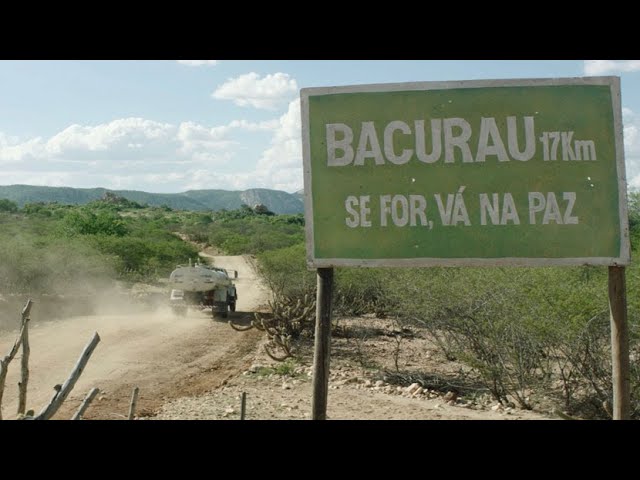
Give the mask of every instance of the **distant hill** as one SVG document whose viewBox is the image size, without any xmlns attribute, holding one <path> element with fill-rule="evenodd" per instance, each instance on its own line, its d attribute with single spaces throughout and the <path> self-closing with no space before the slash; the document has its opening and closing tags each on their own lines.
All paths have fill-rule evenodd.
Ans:
<svg viewBox="0 0 640 480">
<path fill-rule="evenodd" d="M 284 214 L 302 213 L 304 208 L 303 200 L 295 194 L 291 194 L 283 191 L 266 189 L 252 189 L 241 191 L 213 190 L 192 190 L 176 194 L 153 193 L 131 190 L 113 190 L 102 188 L 89 188 L 54 187 L 21 185 L 12 185 L 8 186 L 0 186 L 0 199 L 8 199 L 14 201 L 21 207 L 26 203 L 43 202 L 57 202 L 63 204 L 84 204 L 102 198 L 107 191 L 114 193 L 129 200 L 152 206 L 166 205 L 174 209 L 199 211 L 206 210 L 237 209 L 244 203 L 252 207 L 256 204 L 262 204 L 275 213 Z"/>
</svg>

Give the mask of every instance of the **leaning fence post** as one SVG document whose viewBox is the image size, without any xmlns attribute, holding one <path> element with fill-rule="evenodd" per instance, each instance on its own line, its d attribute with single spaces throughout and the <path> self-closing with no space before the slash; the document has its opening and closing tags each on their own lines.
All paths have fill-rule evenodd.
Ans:
<svg viewBox="0 0 640 480">
<path fill-rule="evenodd" d="M 18 351 L 22 341 L 24 331 L 26 327 L 26 324 L 24 314 L 19 335 L 9 353 L 4 357 L 0 359 L 0 420 L 2 420 L 2 416 L 1 409 L 6 377 L 8 371 L 8 367 L 10 363 L 14 358 Z M 23 311 L 28 316 L 31 301 L 29 300 Z"/>
<path fill-rule="evenodd" d="M 86 346 L 82 353 L 69 377 L 62 386 L 56 385 L 56 392 L 48 405 L 43 408 L 42 411 L 33 419 L 40 420 L 48 420 L 55 414 L 75 385 L 75 384 L 82 373 L 93 351 L 101 339 L 96 331 L 91 340 Z"/>
<path fill-rule="evenodd" d="M 28 330 L 28 323 L 30 319 L 30 311 L 33 304 L 33 300 L 29 299 L 22 310 L 21 319 L 22 330 L 21 335 L 22 354 L 21 363 L 21 379 L 19 383 L 19 397 L 17 414 L 24 414 L 26 409 L 27 392 L 29 376 L 29 362 L 30 350 Z"/>
<path fill-rule="evenodd" d="M 133 390 L 132 395 L 129 412 L 128 416 L 128 420 L 132 420 L 134 419 L 135 411 L 137 403 L 138 398 L 139 388 L 136 386 Z"/>
<path fill-rule="evenodd" d="M 76 412 L 72 417 L 71 420 L 80 420 L 88 407 L 100 390 L 97 388 L 93 388 L 87 395 L 80 406 Z"/>
</svg>

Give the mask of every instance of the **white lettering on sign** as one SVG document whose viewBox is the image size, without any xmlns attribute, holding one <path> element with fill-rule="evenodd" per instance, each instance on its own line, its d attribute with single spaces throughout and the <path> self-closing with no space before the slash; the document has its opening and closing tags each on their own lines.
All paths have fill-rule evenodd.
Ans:
<svg viewBox="0 0 640 480">
<path fill-rule="evenodd" d="M 440 194 L 436 194 L 434 195 L 440 215 L 443 226 L 457 225 L 459 222 L 463 222 L 467 226 L 471 225 L 462 193 L 464 192 L 465 186 L 461 186 L 455 194 L 448 194 L 447 199 L 446 208 L 444 205 Z"/>
<path fill-rule="evenodd" d="M 370 196 L 362 196 L 358 197 L 349 195 L 345 201 L 345 209 L 350 216 L 345 219 L 346 225 L 351 228 L 360 227 L 371 227 L 371 222 L 369 217 L 371 210 L 369 206 Z M 357 206 L 359 206 L 359 210 L 355 210 Z"/>
<path fill-rule="evenodd" d="M 546 196 L 540 192 L 529 192 L 528 196 L 529 206 L 529 224 L 536 224 L 536 213 L 544 212 L 541 221 L 542 225 L 550 224 L 552 222 L 559 224 L 565 224 L 574 225 L 579 223 L 578 217 L 572 215 L 574 206 L 576 201 L 576 192 L 562 192 L 562 199 L 567 202 L 563 215 L 554 192 L 548 192 Z"/>
<path fill-rule="evenodd" d="M 444 131 L 445 163 L 454 163 L 454 148 L 456 147 L 460 149 L 462 153 L 463 162 L 469 163 L 474 161 L 473 160 L 470 149 L 467 143 L 471 137 L 472 131 L 471 127 L 467 121 L 461 118 L 448 118 L 444 120 Z M 453 130 L 455 126 L 460 132 L 455 136 Z"/>
<path fill-rule="evenodd" d="M 493 160 L 503 163 L 513 160 L 528 161 L 536 155 L 536 138 L 534 116 L 508 116 L 501 120 L 494 117 L 482 117 L 476 126 L 478 130 L 477 141 L 472 142 L 473 126 L 466 119 L 457 117 L 428 120 L 430 135 L 427 131 L 427 120 L 419 119 L 411 121 L 393 120 L 381 126 L 372 121 L 360 122 L 357 140 L 354 134 L 355 128 L 344 123 L 330 123 L 325 125 L 327 156 L 327 166 L 334 167 L 392 164 L 403 165 L 415 159 L 427 165 L 441 161 L 447 165 L 461 159 L 462 163 L 480 163 Z M 557 160 L 559 150 L 563 160 L 596 160 L 595 143 L 591 140 L 573 140 L 574 131 L 562 132 L 543 132 L 539 139 L 542 144 L 544 161 Z M 430 147 L 427 153 L 427 139 L 430 139 Z M 405 148 L 398 145 L 410 146 L 414 148 Z"/>
<path fill-rule="evenodd" d="M 484 162 L 487 155 L 495 155 L 499 161 L 504 162 L 509 161 L 504 145 L 494 118 L 490 117 L 486 118 L 481 119 L 480 135 L 476 159 L 475 162 Z"/>
<path fill-rule="evenodd" d="M 567 161 L 596 161 L 596 156 L 595 143 L 591 140 L 573 140 L 574 131 L 562 132 L 550 132 L 544 131 L 539 139 L 543 146 L 543 161 L 554 161 L 558 160 L 558 150 L 561 149 L 562 160 Z"/>
<path fill-rule="evenodd" d="M 528 161 L 535 155 L 535 137 L 534 118 L 530 116 L 524 116 L 525 146 L 524 151 L 520 151 L 517 138 L 516 116 L 509 116 L 507 119 L 509 153 L 513 159 L 521 161 Z"/>
<path fill-rule="evenodd" d="M 471 218 L 480 218 L 480 226 L 516 226 L 521 225 L 516 199 L 511 192 L 497 193 L 479 193 L 477 207 L 480 212 L 473 211 L 471 216 L 464 196 L 465 186 L 460 186 L 456 192 L 444 194 L 439 193 L 433 194 L 434 202 L 429 204 L 427 200 L 428 195 L 410 194 L 389 194 L 376 196 L 366 195 L 353 195 L 347 196 L 344 203 L 346 212 L 345 223 L 349 228 L 370 227 L 374 225 L 382 227 L 426 227 L 433 230 L 435 223 L 428 218 L 439 218 L 441 227 L 460 227 L 472 225 Z M 530 225 L 578 225 L 580 220 L 573 213 L 576 202 L 576 192 L 529 192 L 522 198 L 518 199 L 523 211 L 528 207 Z"/>
<path fill-rule="evenodd" d="M 431 153 L 427 154 L 426 151 L 425 139 L 424 120 L 416 120 L 415 123 L 416 147 L 416 155 L 421 162 L 428 163 L 433 163 L 439 160 L 442 152 L 441 134 L 442 130 L 442 119 L 431 119 L 431 129 L 432 133 L 431 138 L 431 144 L 432 146 Z"/>
<path fill-rule="evenodd" d="M 480 205 L 480 225 L 487 225 L 487 215 L 488 215 L 492 225 L 506 225 L 510 222 L 516 225 L 520 224 L 519 216 L 515 204 L 513 197 L 511 193 L 506 193 L 503 195 L 502 208 L 502 214 L 500 214 L 500 202 L 498 193 L 493 193 L 491 202 L 486 192 L 479 195 Z"/>
<path fill-rule="evenodd" d="M 505 193 L 504 196 L 503 207 L 500 225 L 506 225 L 510 222 L 516 225 L 520 225 L 520 222 L 513 198 L 511 193 Z"/>
<path fill-rule="evenodd" d="M 391 162 L 397 165 L 401 165 L 407 163 L 412 156 L 413 152 L 409 149 L 404 149 L 401 154 L 396 155 L 394 148 L 393 136 L 396 131 L 399 131 L 406 135 L 411 134 L 411 130 L 407 124 L 401 121 L 394 121 L 389 123 L 385 129 L 384 136 L 384 147 L 386 158 Z"/>
<path fill-rule="evenodd" d="M 380 226 L 385 227 L 389 225 L 388 220 L 390 215 L 394 226 L 404 227 L 408 224 L 411 226 L 429 226 L 426 214 L 427 201 L 423 195 L 409 195 L 408 198 L 403 195 L 380 195 Z"/>
<path fill-rule="evenodd" d="M 420 226 L 426 226 L 428 225 L 425 211 L 427 206 L 426 199 L 421 195 L 410 195 L 410 226 L 417 226 L 417 218 L 420 217 Z"/>
<path fill-rule="evenodd" d="M 354 164 L 357 165 L 364 165 L 364 160 L 370 158 L 374 158 L 377 165 L 384 165 L 384 161 L 376 133 L 375 127 L 373 122 L 363 122 L 360 138 L 355 157 Z"/>
<path fill-rule="evenodd" d="M 353 142 L 353 133 L 350 127 L 344 124 L 327 124 L 326 129 L 328 164 L 330 166 L 343 166 L 348 165 L 353 161 L 354 153 L 351 143 Z M 340 158 L 336 156 L 336 150 L 341 150 L 343 154 Z M 338 131 L 342 134 L 342 138 L 338 141 L 337 136 Z"/>
</svg>

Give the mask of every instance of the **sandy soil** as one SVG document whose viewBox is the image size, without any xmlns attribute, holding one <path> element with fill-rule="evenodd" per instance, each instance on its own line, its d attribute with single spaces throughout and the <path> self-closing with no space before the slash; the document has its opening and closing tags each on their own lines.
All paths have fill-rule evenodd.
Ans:
<svg viewBox="0 0 640 480">
<path fill-rule="evenodd" d="M 395 372 L 397 345 L 394 337 L 388 334 L 396 329 L 392 321 L 368 317 L 340 319 L 350 336 L 333 338 L 327 414 L 328 419 L 339 420 L 535 420 L 552 418 L 541 408 L 538 412 L 500 405 L 491 399 L 487 392 L 471 381 L 466 388 L 451 388 L 460 392 L 454 398 L 447 388 L 424 388 L 414 385 L 412 380 L 399 383 L 384 372 Z M 265 355 L 262 346 L 264 340 L 252 351 L 253 363 L 248 369 L 232 378 L 224 385 L 203 395 L 179 398 L 166 403 L 154 419 L 194 419 L 237 420 L 240 416 L 242 392 L 246 394 L 246 420 L 296 420 L 309 419 L 311 415 L 312 381 L 312 343 L 308 342 L 300 346 L 296 358 L 282 363 L 275 362 Z M 454 384 L 456 375 L 463 366 L 445 360 L 427 339 L 417 333 L 402 340 L 398 356 L 398 370 L 405 375 L 433 374 Z"/>
<path fill-rule="evenodd" d="M 261 337 L 258 331 L 243 335 L 231 329 L 226 323 L 212 319 L 210 313 L 190 310 L 186 317 L 175 317 L 165 304 L 141 313 L 125 313 L 72 317 L 67 319 L 32 325 L 30 329 L 30 376 L 27 407 L 39 411 L 53 395 L 53 385 L 64 383 L 83 349 L 95 331 L 99 333 L 101 340 L 73 391 L 55 418 L 69 418 L 90 389 L 97 386 L 102 392 L 87 411 L 86 418 L 105 419 L 124 418 L 128 411 L 128 405 L 133 387 L 138 386 L 140 390 L 138 409 L 139 415 L 151 415 L 166 401 L 177 397 L 202 393 L 220 386 L 223 382 L 250 364 L 250 354 Z M 265 302 L 265 290 L 256 286 L 256 276 L 251 266 L 244 257 L 213 257 L 214 264 L 239 271 L 239 276 L 236 282 L 239 298 L 236 312 L 231 314 L 234 321 L 241 323 L 249 321 L 256 309 Z M 19 376 L 19 358 L 15 358 L 9 370 L 2 408 L 3 418 L 15 417 Z M 15 333 L 0 335 L 0 352 L 8 352 L 15 339 Z"/>
</svg>

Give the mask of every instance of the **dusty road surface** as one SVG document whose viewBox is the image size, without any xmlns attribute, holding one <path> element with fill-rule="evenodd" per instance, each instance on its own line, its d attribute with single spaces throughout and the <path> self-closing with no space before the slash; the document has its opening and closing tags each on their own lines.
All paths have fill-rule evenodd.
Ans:
<svg viewBox="0 0 640 480">
<path fill-rule="evenodd" d="M 281 364 L 267 357 L 262 347 L 265 340 L 264 333 L 255 329 L 236 332 L 223 321 L 212 319 L 209 312 L 190 311 L 186 317 L 175 317 L 165 304 L 139 313 L 113 300 L 100 315 L 73 317 L 34 324 L 30 330 L 31 368 L 27 407 L 39 412 L 53 394 L 53 386 L 66 380 L 84 347 L 97 330 L 102 338 L 75 388 L 54 419 L 69 419 L 92 387 L 102 390 L 84 415 L 86 419 L 126 419 L 133 387 L 140 387 L 137 418 L 239 420 L 242 393 L 246 394 L 247 420 L 309 419 L 311 414 L 313 345 L 310 341 L 298 351 L 297 357 Z M 540 405 L 535 412 L 499 404 L 472 382 L 465 387 L 454 376 L 463 365 L 448 360 L 431 340 L 417 328 L 399 344 L 394 320 L 364 316 L 339 318 L 345 334 L 333 336 L 327 413 L 329 419 L 403 419 L 407 420 L 448 419 L 522 420 L 551 418 L 546 405 Z M 237 270 L 238 310 L 229 317 L 239 324 L 247 324 L 266 302 L 268 294 L 253 270 L 250 257 L 205 255 L 217 266 Z M 415 379 L 399 385 L 385 374 L 399 370 L 404 373 L 428 374 L 443 381 L 448 379 L 460 389 L 460 395 L 453 399 L 447 389 L 416 388 Z M 2 411 L 4 419 L 15 418 L 20 356 L 10 364 Z M 0 335 L 0 355 L 6 355 L 15 339 L 16 332 Z"/>
<path fill-rule="evenodd" d="M 83 349 L 97 330 L 101 339 L 77 384 L 54 419 L 69 419 L 88 391 L 95 386 L 102 390 L 85 414 L 86 419 L 121 419 L 126 417 L 133 387 L 138 386 L 140 391 L 137 412 L 141 416 L 152 416 L 165 402 L 179 397 L 203 394 L 217 388 L 249 366 L 252 360 L 251 356 L 262 333 L 254 330 L 242 333 L 233 330 L 223 321 L 212 319 L 210 312 L 190 310 L 186 317 L 174 317 L 167 305 L 159 305 L 142 313 L 128 313 L 126 307 L 116 314 L 84 316 L 32 325 L 30 331 L 31 354 L 27 409 L 34 409 L 37 414 L 53 395 L 54 384 L 62 384 L 67 379 Z M 238 296 L 237 311 L 229 316 L 237 323 L 249 322 L 257 309 L 266 302 L 266 292 L 247 258 L 242 256 L 217 256 L 203 255 L 211 258 L 216 266 L 238 271 L 237 286 Z M 20 365 L 19 354 L 10 366 L 5 389 L 2 411 L 4 418 L 15 418 Z M 0 354 L 5 355 L 15 340 L 16 332 L 0 336 Z"/>
</svg>

